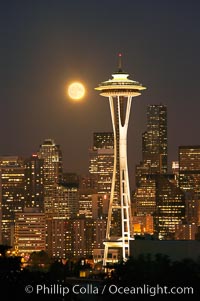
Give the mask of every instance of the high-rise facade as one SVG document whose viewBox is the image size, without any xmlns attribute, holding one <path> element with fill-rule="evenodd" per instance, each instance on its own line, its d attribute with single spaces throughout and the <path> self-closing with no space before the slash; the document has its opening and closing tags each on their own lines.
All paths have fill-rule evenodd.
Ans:
<svg viewBox="0 0 200 301">
<path fill-rule="evenodd" d="M 38 157 L 39 159 L 43 159 L 44 163 L 43 167 L 44 177 L 44 196 L 48 196 L 54 184 L 60 182 L 62 178 L 62 173 L 63 169 L 62 164 L 62 153 L 59 145 L 55 144 L 54 140 L 52 139 L 45 139 L 43 143 L 43 144 L 40 145 L 40 148 L 38 152 Z"/>
<path fill-rule="evenodd" d="M 96 149 L 113 149 L 114 147 L 114 133 L 112 132 L 97 132 L 93 133 L 93 148 Z"/>
<path fill-rule="evenodd" d="M 159 104 L 161 105 L 149 105 L 147 108 L 147 131 L 142 134 L 142 162 L 136 166 L 136 187 L 140 186 L 140 180 L 142 175 L 147 174 L 157 174 L 155 173 L 163 174 L 167 173 L 168 167 L 168 148 L 167 125 L 167 106 Z"/>
<path fill-rule="evenodd" d="M 26 255 L 30 255 L 33 252 L 37 252 L 42 250 L 46 250 L 46 229 L 45 214 L 41 212 L 39 212 L 39 208 L 26 208 L 21 212 L 16 213 L 15 230 L 15 243 L 14 243 L 17 254 L 22 256 Z"/>
<path fill-rule="evenodd" d="M 24 173 L 24 160 L 17 156 L 2 156 L 0 159 L 0 207 L 1 241 L 2 244 L 13 246 L 14 244 L 14 234 L 15 214 L 18 212 L 22 212 L 24 205 L 24 178 L 25 180 Z"/>
<path fill-rule="evenodd" d="M 104 243 L 105 247 L 104 252 L 104 265 L 106 265 L 109 261 L 110 254 L 109 253 L 112 249 L 116 249 L 119 251 L 117 260 L 122 259 L 126 260 L 129 255 L 129 243 L 132 238 L 131 213 L 130 194 L 129 181 L 127 159 L 127 134 L 132 98 L 140 95 L 142 90 L 145 89 L 139 82 L 128 79 L 129 74 L 128 74 L 122 70 L 121 58 L 121 54 L 119 54 L 119 60 L 118 71 L 112 75 L 113 78 L 101 83 L 96 89 L 100 91 L 100 95 L 109 98 L 114 137 L 114 159 L 112 183 L 108 216 L 106 238 Z"/>
<path fill-rule="evenodd" d="M 135 211 L 135 215 L 132 220 L 137 221 L 138 218 L 145 218 L 148 216 L 153 216 L 153 232 L 158 239 L 174 239 L 175 229 L 176 225 L 184 221 L 185 217 L 185 197 L 184 193 L 176 184 L 173 174 L 151 174 L 142 176 L 140 186 L 136 190 L 134 195 Z"/>
<path fill-rule="evenodd" d="M 192 191 L 200 200 L 200 148 L 199 144 L 194 146 L 180 146 L 179 149 L 179 184 L 180 188 L 186 192 Z"/>
<path fill-rule="evenodd" d="M 90 164 L 89 168 L 90 174 L 94 176 L 96 180 L 96 188 L 98 193 L 101 194 L 110 194 L 111 188 L 113 170 L 114 160 L 114 136 L 113 132 L 99 132 L 93 134 L 93 146 L 89 151 Z"/>
<path fill-rule="evenodd" d="M 44 170 L 43 165 L 44 167 L 44 161 L 43 159 L 39 159 L 37 155 L 33 154 L 32 156 L 24 161 L 25 173 L 24 198 L 25 196 L 24 202 L 24 206 L 27 208 L 38 208 L 40 212 L 44 212 Z"/>
<path fill-rule="evenodd" d="M 93 218 L 93 212 L 94 208 L 93 203 L 93 197 L 96 196 L 98 197 L 95 190 L 91 189 L 79 189 L 79 203 L 78 216 L 84 218 Z M 97 199 L 98 201 L 98 198 Z"/>
<path fill-rule="evenodd" d="M 72 254 L 71 245 L 71 235 L 70 220 L 65 218 L 59 218 L 55 217 L 55 218 L 48 219 L 46 220 L 47 228 L 47 240 L 46 249 L 48 253 L 48 255 L 52 258 L 65 258 L 70 255 L 70 251 Z"/>
<path fill-rule="evenodd" d="M 185 219 L 185 196 L 183 191 L 178 187 L 174 183 L 174 175 L 162 175 L 158 174 L 153 176 L 155 180 L 156 184 L 156 208 L 154 214 L 154 232 L 156 236 L 160 239 L 175 239 L 175 227 Z"/>
<path fill-rule="evenodd" d="M 180 223 L 175 226 L 175 239 L 178 240 L 195 240 L 195 237 L 198 232 L 198 228 L 196 224 L 194 223 Z"/>
<path fill-rule="evenodd" d="M 178 177 L 179 187 L 184 191 L 185 195 L 185 201 L 186 211 L 185 222 L 183 225 L 184 229 L 197 229 L 200 225 L 200 145 L 189 145 L 185 146 L 179 146 L 179 170 Z"/>
<path fill-rule="evenodd" d="M 134 195 L 133 198 L 135 205 L 135 212 L 137 216 L 153 215 L 155 211 L 156 207 L 156 183 L 154 178 L 149 177 L 145 175 L 144 174 L 140 180 L 140 185 L 136 190 Z"/>
<path fill-rule="evenodd" d="M 71 249 L 70 251 L 73 256 L 77 257 L 90 256 L 93 254 L 94 242 L 94 223 L 92 219 L 88 218 L 88 219 L 84 218 L 81 218 L 77 219 L 70 219 L 71 235 L 70 239 L 71 243 Z"/>
<path fill-rule="evenodd" d="M 167 173 L 168 166 L 167 151 L 168 147 L 167 146 L 167 107 L 164 105 L 149 105 L 147 108 L 147 131 L 143 135 L 142 144 L 143 162 L 145 162 L 150 169 L 150 173 Z"/>
<path fill-rule="evenodd" d="M 136 166 L 136 170 L 135 177 L 136 187 L 133 199 L 135 207 L 135 215 L 138 216 L 154 215 L 156 208 L 156 197 L 157 199 L 156 190 L 156 182 L 155 177 L 150 176 L 156 174 L 158 175 L 167 174 L 168 161 L 167 130 L 167 106 L 159 104 L 161 105 L 147 105 L 147 129 L 142 135 L 142 160 L 139 165 Z"/>
<path fill-rule="evenodd" d="M 114 132 L 94 132 L 93 135 L 93 145 L 89 152 L 90 165 L 89 168 L 90 175 L 94 178 L 96 183 L 95 186 L 97 193 L 92 195 L 92 216 L 94 220 L 95 225 L 100 218 L 101 220 L 98 224 L 100 228 L 98 230 L 95 226 L 95 234 L 99 237 L 99 233 L 101 232 L 102 244 L 98 244 L 102 249 L 103 245 L 103 241 L 105 240 L 105 233 L 104 228 L 107 221 L 108 211 L 108 205 L 109 207 L 111 189 L 113 173 L 114 159 Z M 98 243 L 94 243 L 94 247 L 96 251 L 97 244 Z"/>
<path fill-rule="evenodd" d="M 55 184 L 53 188 L 51 189 L 51 193 L 49 196 L 45 197 L 44 210 L 47 217 L 48 218 L 50 217 L 63 219 L 67 218 L 68 219 L 76 217 L 78 213 L 78 189 L 76 186 L 72 186 Z"/>
<path fill-rule="evenodd" d="M 47 251 L 50 256 L 55 256 L 60 258 L 65 257 L 69 252 L 71 242 L 70 238 L 71 236 L 69 232 L 70 230 L 68 226 L 70 220 L 77 217 L 78 213 L 78 190 L 77 186 L 63 184 L 54 184 L 53 188 L 51 188 L 51 193 L 47 196 L 45 198 L 44 210 L 46 219 L 47 227 Z"/>
</svg>

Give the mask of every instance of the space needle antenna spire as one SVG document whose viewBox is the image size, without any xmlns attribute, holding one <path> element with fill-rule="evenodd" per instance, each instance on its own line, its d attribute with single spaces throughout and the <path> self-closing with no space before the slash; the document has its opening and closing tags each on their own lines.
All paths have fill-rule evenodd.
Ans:
<svg viewBox="0 0 200 301">
<path fill-rule="evenodd" d="M 118 72 L 122 72 L 122 53 L 120 53 L 122 52 L 118 53 Z"/>
</svg>

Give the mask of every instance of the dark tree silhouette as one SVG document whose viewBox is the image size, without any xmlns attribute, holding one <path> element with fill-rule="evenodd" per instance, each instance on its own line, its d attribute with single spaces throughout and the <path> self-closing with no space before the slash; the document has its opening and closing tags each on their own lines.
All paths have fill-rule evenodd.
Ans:
<svg viewBox="0 0 200 301">
<path fill-rule="evenodd" d="M 4 257 L 6 257 L 6 254 L 8 250 L 12 248 L 11 246 L 5 245 L 0 245 L 0 255 Z"/>
</svg>

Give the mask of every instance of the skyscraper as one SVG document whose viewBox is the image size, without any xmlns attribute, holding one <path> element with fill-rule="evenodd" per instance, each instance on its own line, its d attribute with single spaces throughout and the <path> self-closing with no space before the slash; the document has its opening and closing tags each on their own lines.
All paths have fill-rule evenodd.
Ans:
<svg viewBox="0 0 200 301">
<path fill-rule="evenodd" d="M 45 197 L 44 208 L 44 212 L 45 210 L 46 217 L 51 218 L 68 219 L 76 217 L 78 213 L 78 190 L 77 186 L 69 185 L 63 183 L 61 184 L 56 184 L 52 187 L 50 195 Z"/>
<path fill-rule="evenodd" d="M 89 151 L 90 164 L 89 168 L 90 174 L 94 175 L 96 180 L 97 193 L 101 194 L 110 194 L 111 188 L 113 170 L 114 160 L 114 136 L 113 132 L 99 132 L 93 134 L 93 147 Z"/>
<path fill-rule="evenodd" d="M 167 107 L 164 105 L 149 105 L 147 108 L 147 131 L 143 133 L 142 138 L 142 161 L 140 165 L 136 167 L 136 184 L 139 184 L 139 179 L 141 175 L 145 173 L 148 174 L 153 174 L 158 173 L 163 174 L 167 173 L 168 167 L 168 156 L 167 133 Z"/>
<path fill-rule="evenodd" d="M 194 146 L 180 146 L 179 149 L 179 184 L 180 188 L 186 192 L 190 192 L 188 191 L 194 192 L 196 196 L 200 199 L 200 148 L 199 144 Z"/>
<path fill-rule="evenodd" d="M 25 166 L 25 183 L 24 190 L 25 188 L 24 197 L 25 197 L 24 202 L 24 206 L 27 208 L 34 208 L 34 207 L 39 209 L 39 213 L 44 211 L 44 168 L 43 170 L 44 161 L 43 159 L 39 159 L 37 155 L 33 154 L 30 158 L 26 159 L 24 164 Z"/>
<path fill-rule="evenodd" d="M 149 105 L 147 109 L 147 131 L 143 135 L 143 160 L 150 162 L 151 168 L 152 173 L 167 173 L 167 116 L 167 107 L 163 105 Z"/>
<path fill-rule="evenodd" d="M 62 155 L 61 150 L 59 145 L 55 144 L 54 140 L 50 139 L 45 139 L 43 143 L 43 144 L 40 145 L 40 148 L 38 152 L 38 158 L 44 160 L 44 194 L 45 196 L 49 195 L 51 189 L 55 183 L 59 183 L 61 181 L 62 175 Z"/>
<path fill-rule="evenodd" d="M 200 225 L 200 145 L 192 145 L 188 146 L 179 146 L 179 184 L 180 188 L 184 191 L 185 195 L 186 215 L 186 222 L 188 223 L 188 227 L 191 223 L 195 223 L 196 227 Z"/>
<path fill-rule="evenodd" d="M 131 214 L 130 193 L 127 160 L 127 134 L 132 98 L 140 95 L 142 90 L 145 89 L 139 82 L 128 79 L 129 74 L 128 74 L 122 70 L 121 55 L 119 53 L 119 59 L 118 70 L 112 76 L 113 78 L 101 83 L 96 89 L 100 91 L 100 95 L 110 98 L 109 99 L 114 136 L 114 165 L 111 191 L 107 225 L 104 256 L 104 266 L 109 260 L 109 249 L 118 249 L 119 253 L 119 258 L 126 260 L 129 255 L 129 242 L 132 237 Z"/>
<path fill-rule="evenodd" d="M 156 209 L 154 215 L 154 232 L 159 239 L 174 239 L 175 229 L 176 225 L 177 225 L 185 219 L 185 198 L 184 193 L 174 182 L 174 175 L 164 175 L 159 174 L 151 176 L 155 178 L 156 184 Z"/>
<path fill-rule="evenodd" d="M 143 175 L 140 181 L 140 185 L 136 190 L 133 199 L 135 204 L 136 214 L 138 216 L 144 216 L 150 214 L 152 216 L 155 211 L 156 205 L 156 184 L 155 179 L 147 176 L 148 175 Z"/>
<path fill-rule="evenodd" d="M 153 215 L 156 207 L 156 183 L 155 178 L 149 175 L 156 174 L 167 174 L 167 156 L 168 158 L 167 149 L 167 110 L 166 106 L 162 105 L 149 105 L 147 108 L 147 131 L 143 133 L 142 138 L 142 160 L 139 165 L 136 166 L 136 172 L 135 176 L 136 182 L 136 189 L 134 195 L 134 201 L 136 208 L 136 215 L 140 216 L 144 216 L 147 214 Z"/>
<path fill-rule="evenodd" d="M 51 189 L 51 193 L 47 196 L 45 198 L 44 208 L 47 226 L 47 253 L 51 256 L 65 257 L 68 252 L 69 248 L 69 239 L 67 239 L 67 235 L 71 237 L 71 233 L 68 227 L 68 221 L 76 217 L 78 213 L 78 187 L 73 185 L 67 184 L 61 183 L 63 184 L 55 184 Z"/>
<path fill-rule="evenodd" d="M 13 246 L 14 242 L 14 232 L 15 214 L 18 212 L 22 212 L 24 205 L 24 160 L 17 156 L 4 156 L 0 158 L 0 207 L 0 220 L 1 238 L 2 244 Z"/>
<path fill-rule="evenodd" d="M 16 213 L 15 232 L 15 249 L 18 255 L 26 255 L 30 254 L 35 251 L 37 252 L 46 249 L 45 241 L 46 237 L 45 214 L 41 212 L 39 212 L 39 208 L 26 208 L 23 212 L 19 213 L 20 212 Z"/>
</svg>

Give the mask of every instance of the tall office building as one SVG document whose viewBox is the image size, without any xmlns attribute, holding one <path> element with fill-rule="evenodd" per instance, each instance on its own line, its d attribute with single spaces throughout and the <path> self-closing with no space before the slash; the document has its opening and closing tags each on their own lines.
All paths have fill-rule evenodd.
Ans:
<svg viewBox="0 0 200 301">
<path fill-rule="evenodd" d="M 0 203 L 1 207 L 0 209 L 1 213 L 0 215 L 1 221 L 0 219 L 1 227 L 1 243 L 7 245 L 14 246 L 14 234 L 15 214 L 18 212 L 22 212 L 24 205 L 24 161 L 20 157 L 16 156 L 2 156 L 0 159 Z"/>
<path fill-rule="evenodd" d="M 196 226 L 200 226 L 200 200 L 198 195 L 193 191 L 187 191 L 189 192 L 185 192 L 185 208 L 186 210 L 185 221 L 190 224 L 194 223 Z"/>
<path fill-rule="evenodd" d="M 97 195 L 95 190 L 91 189 L 80 189 L 79 192 L 79 207 L 78 216 L 84 218 L 92 218 L 93 216 L 93 212 L 94 208 L 93 203 L 93 198 L 96 197 L 98 198 L 98 195 Z"/>
<path fill-rule="evenodd" d="M 113 149 L 114 147 L 114 133 L 112 132 L 97 132 L 93 133 L 93 148 L 96 149 Z"/>
<path fill-rule="evenodd" d="M 175 239 L 178 240 L 195 240 L 196 235 L 198 232 L 198 228 L 196 224 L 194 223 L 187 223 L 181 222 L 181 223 L 176 225 L 175 228 Z"/>
<path fill-rule="evenodd" d="M 128 74 L 122 70 L 121 55 L 119 53 L 119 59 L 118 70 L 112 76 L 113 78 L 101 83 L 96 89 L 100 91 L 100 95 L 110 98 L 109 99 L 114 136 L 114 159 L 112 183 L 108 216 L 106 238 L 105 242 L 104 265 L 106 265 L 109 261 L 109 251 L 116 248 L 119 253 L 117 260 L 122 259 L 126 260 L 129 256 L 129 243 L 132 238 L 131 213 L 130 194 L 129 181 L 127 159 L 127 134 L 132 98 L 140 95 L 142 90 L 145 89 L 139 82 L 128 79 L 129 74 Z"/>
<path fill-rule="evenodd" d="M 151 176 L 155 178 L 156 184 L 156 209 L 154 215 L 154 232 L 159 239 L 175 239 L 175 227 L 179 224 L 184 221 L 185 217 L 185 196 L 183 191 L 178 187 L 174 183 L 174 175 L 164 175 L 159 174 Z"/>
<path fill-rule="evenodd" d="M 186 192 L 190 191 L 195 193 L 196 197 L 200 198 L 200 148 L 199 144 L 194 146 L 180 146 L 179 149 L 179 184 L 180 188 Z"/>
<path fill-rule="evenodd" d="M 98 229 L 99 233 L 102 233 L 102 243 L 101 247 L 102 247 L 105 236 L 104 226 L 107 221 L 108 211 L 108 205 L 109 207 L 111 189 L 113 173 L 114 159 L 114 132 L 94 132 L 93 135 L 93 147 L 89 150 L 89 154 L 90 164 L 89 169 L 90 175 L 94 178 L 96 183 L 95 186 L 97 194 L 93 194 L 92 199 L 92 216 L 95 220 L 94 221 L 96 225 L 98 219 L 101 218 L 101 222 L 97 224 L 101 227 Z M 97 235 L 95 227 L 95 235 Z M 97 246 L 95 242 L 95 249 Z M 100 244 L 97 245 L 100 246 Z"/>
<path fill-rule="evenodd" d="M 66 185 L 64 183 L 60 185 L 59 184 L 55 184 L 51 189 L 51 193 L 47 196 L 45 197 L 44 204 L 44 210 L 47 218 L 51 217 L 53 218 L 68 219 L 77 217 L 79 207 L 78 200 L 78 189 L 76 186 Z"/>
<path fill-rule="evenodd" d="M 140 186 L 136 190 L 133 198 L 135 207 L 135 215 L 133 219 L 137 222 L 138 218 L 144 218 L 152 216 L 153 218 L 153 234 L 160 239 L 174 239 L 175 227 L 176 225 L 185 220 L 185 196 L 183 191 L 176 185 L 175 176 L 174 174 L 148 174 L 142 176 Z"/>
<path fill-rule="evenodd" d="M 47 242 L 46 249 L 48 253 L 49 257 L 54 258 L 66 258 L 66 257 L 71 255 L 72 254 L 71 247 L 71 233 L 70 220 L 68 219 L 55 217 L 55 218 L 48 219 L 46 220 L 47 226 Z"/>
<path fill-rule="evenodd" d="M 166 106 L 162 105 L 149 105 L 147 108 L 147 131 L 143 133 L 142 138 L 142 160 L 139 165 L 136 166 L 136 170 L 135 177 L 136 187 L 133 199 L 136 211 L 135 213 L 137 217 L 138 216 L 144 217 L 149 214 L 152 216 L 154 215 L 156 207 L 156 182 L 155 177 L 151 177 L 151 175 L 158 174 L 162 175 L 167 173 L 167 156 L 168 158 L 167 149 L 167 110 Z"/>
<path fill-rule="evenodd" d="M 43 143 L 43 144 L 40 145 L 40 148 L 38 152 L 38 158 L 44 160 L 44 165 L 43 169 L 44 175 L 44 195 L 47 196 L 49 195 L 51 189 L 55 183 L 59 183 L 61 181 L 62 177 L 62 168 L 63 170 L 62 163 L 62 153 L 59 145 L 55 144 L 54 140 L 50 139 L 45 139 Z"/>
<path fill-rule="evenodd" d="M 135 206 L 135 215 L 139 216 L 152 215 L 154 214 L 156 207 L 156 182 L 154 178 L 144 175 L 143 175 L 140 180 L 140 185 L 135 191 L 133 198 L 133 202 Z"/>
<path fill-rule="evenodd" d="M 143 161 L 147 163 L 151 169 L 151 173 L 167 173 L 168 166 L 167 153 L 167 107 L 163 105 L 149 105 L 147 109 L 147 131 L 143 135 L 142 154 L 143 152 Z"/>
<path fill-rule="evenodd" d="M 102 261 L 104 257 L 104 242 L 106 235 L 106 227 L 107 223 L 105 219 L 99 218 L 94 220 L 94 240 L 93 257 L 94 263 L 101 262 L 103 262 Z"/>
<path fill-rule="evenodd" d="M 143 133 L 142 138 L 142 161 L 140 165 L 136 166 L 136 186 L 140 186 L 140 179 L 142 174 L 153 174 L 158 173 L 163 174 L 167 173 L 168 167 L 168 156 L 167 133 L 167 107 L 164 105 L 149 105 L 147 108 L 147 131 Z"/>
<path fill-rule="evenodd" d="M 60 257 L 66 257 L 66 254 L 69 254 L 69 250 L 71 246 L 70 238 L 71 236 L 71 230 L 68 226 L 70 220 L 77 217 L 78 213 L 79 206 L 78 201 L 78 190 L 77 186 L 61 183 L 63 184 L 54 184 L 49 195 L 45 197 L 44 211 L 46 219 L 47 227 L 47 239 L 46 237 L 47 245 L 47 251 L 49 256 Z"/>
<path fill-rule="evenodd" d="M 46 231 L 45 214 L 40 212 L 39 213 L 39 208 L 26 208 L 23 212 L 17 213 L 16 212 L 15 231 L 15 249 L 18 255 L 29 255 L 33 252 L 37 252 L 46 249 Z"/>
<path fill-rule="evenodd" d="M 50 237 L 50 241 L 47 245 L 47 251 L 49 256 L 57 258 L 70 258 L 74 257 L 79 258 L 88 256 L 92 256 L 93 249 L 94 245 L 94 224 L 93 219 L 89 218 L 80 218 L 64 219 L 60 219 L 54 218 L 56 219 L 48 220 L 48 236 Z"/>
<path fill-rule="evenodd" d="M 71 234 L 70 238 L 69 238 L 71 242 L 71 247 L 70 254 L 76 257 L 79 257 L 92 256 L 93 252 L 94 244 L 94 223 L 92 219 L 82 218 L 84 219 L 81 218 L 77 219 L 72 219 L 70 220 Z"/>
<path fill-rule="evenodd" d="M 192 145 L 190 146 L 180 146 L 179 149 L 179 186 L 185 193 L 186 217 L 186 221 L 189 225 L 194 223 L 197 228 L 200 224 L 200 145 Z"/>
<path fill-rule="evenodd" d="M 43 159 L 39 159 L 37 155 L 33 154 L 30 158 L 26 159 L 24 163 L 25 167 L 25 184 L 24 189 L 25 187 L 24 198 L 25 196 L 24 202 L 24 206 L 27 208 L 38 208 L 40 213 L 44 211 L 44 168 L 43 170 L 44 161 Z"/>
<path fill-rule="evenodd" d="M 89 167 L 90 174 L 95 176 L 97 192 L 100 194 L 110 194 L 111 188 L 113 170 L 114 160 L 114 136 L 113 132 L 99 132 L 93 134 L 93 147 L 89 151 L 90 166 Z"/>
</svg>

